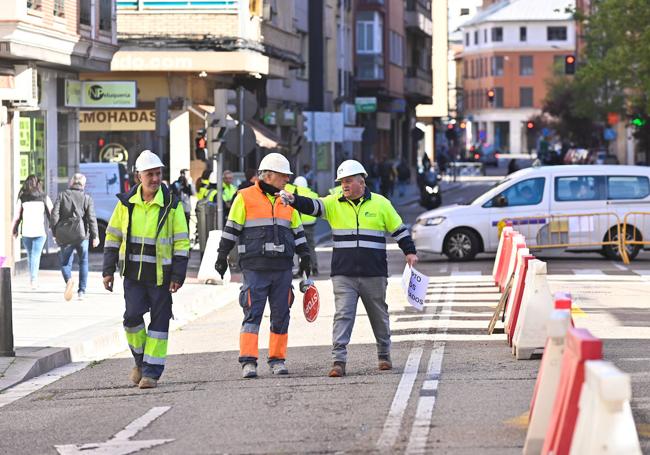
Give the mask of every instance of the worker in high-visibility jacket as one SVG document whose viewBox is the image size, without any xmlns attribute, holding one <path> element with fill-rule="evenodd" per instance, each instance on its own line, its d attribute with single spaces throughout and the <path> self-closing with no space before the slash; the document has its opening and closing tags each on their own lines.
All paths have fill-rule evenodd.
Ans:
<svg viewBox="0 0 650 455">
<path fill-rule="evenodd" d="M 207 168 L 203 173 L 197 184 L 197 190 L 196 197 L 199 201 L 206 197 L 209 191 L 209 187 L 212 182 L 212 177 L 213 173 L 215 175 L 214 180 L 215 185 L 216 183 L 216 175 Z"/>
<path fill-rule="evenodd" d="M 315 232 L 316 217 L 304 214 L 300 214 L 301 219 L 303 226 L 311 260 L 311 276 L 318 276 L 318 260 L 315 249 Z M 284 189 L 288 192 L 311 198 L 318 198 L 319 195 L 308 187 L 308 183 L 305 177 L 299 176 L 294 180 L 293 184 L 287 184 Z M 297 273 L 293 278 L 298 278 L 300 277 Z"/>
<path fill-rule="evenodd" d="M 224 220 L 226 220 L 234 199 L 235 195 L 237 191 L 237 187 L 233 184 L 234 178 L 233 172 L 229 170 L 225 170 L 222 175 L 222 190 L 223 212 Z M 206 197 L 208 202 L 215 203 L 217 202 L 218 188 L 215 174 L 214 183 L 210 184 L 208 193 Z M 210 177 L 212 183 L 212 176 L 214 173 Z"/>
<path fill-rule="evenodd" d="M 333 247 L 331 271 L 335 300 L 335 311 L 333 327 L 333 364 L 328 375 L 334 377 L 344 376 L 347 359 L 347 348 L 354 324 L 358 299 L 362 300 L 369 318 L 376 340 L 379 370 L 392 370 L 390 351 L 391 345 L 388 308 L 386 302 L 387 275 L 386 232 L 391 235 L 405 255 L 407 263 L 412 266 L 417 263 L 416 249 L 408 230 L 389 200 L 379 194 L 373 193 L 365 186 L 366 171 L 359 161 L 345 160 L 337 170 L 337 181 L 341 182 L 342 195 L 330 195 L 316 200 L 284 192 L 281 197 L 302 213 L 327 219 L 332 229 Z"/>
<path fill-rule="evenodd" d="M 285 363 L 288 337 L 289 313 L 294 297 L 291 281 L 294 250 L 300 257 L 300 271 L 310 275 L 310 260 L 303 228 L 298 213 L 292 207 L 284 205 L 276 194 L 283 189 L 291 174 L 289 161 L 279 153 L 270 153 L 261 160 L 258 170 L 260 179 L 255 185 L 239 191 L 234 201 L 220 241 L 215 268 L 222 278 L 227 269 L 227 255 L 238 240 L 239 264 L 244 277 L 239 300 L 244 313 L 244 319 L 240 331 L 240 346 L 239 361 L 242 366 L 242 378 L 252 378 L 257 376 L 258 345 L 258 335 L 267 298 L 269 301 L 271 322 L 268 361 L 273 374 L 284 375 L 289 373 Z"/>
<path fill-rule="evenodd" d="M 169 322 L 172 315 L 172 296 L 184 283 L 189 255 L 189 244 L 188 229 L 182 205 L 162 182 L 162 172 L 163 164 L 157 155 L 145 149 L 138 157 L 135 164 L 141 182 L 128 193 L 119 194 L 117 203 L 106 230 L 103 270 L 103 282 L 106 289 L 112 292 L 116 267 L 119 263 L 124 286 L 125 310 L 123 322 L 127 340 L 135 362 L 129 378 L 142 389 L 155 387 L 164 369 L 167 350 Z M 143 314 L 150 312 L 150 325 L 145 327 Z"/>
</svg>

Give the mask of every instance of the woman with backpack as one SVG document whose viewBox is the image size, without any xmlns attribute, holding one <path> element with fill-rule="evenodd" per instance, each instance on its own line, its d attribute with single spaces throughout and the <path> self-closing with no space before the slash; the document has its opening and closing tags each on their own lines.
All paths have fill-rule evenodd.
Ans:
<svg viewBox="0 0 650 455">
<path fill-rule="evenodd" d="M 34 175 L 29 175 L 23 184 L 19 194 L 15 212 L 16 216 L 13 222 L 13 227 L 12 231 L 14 236 L 22 235 L 22 242 L 27 254 L 27 258 L 30 275 L 30 284 L 32 289 L 36 289 L 38 285 L 38 273 L 40 266 L 40 258 L 47 235 L 45 229 L 45 222 L 46 218 L 49 224 L 50 215 L 53 205 L 51 199 L 44 193 L 40 179 Z"/>
</svg>

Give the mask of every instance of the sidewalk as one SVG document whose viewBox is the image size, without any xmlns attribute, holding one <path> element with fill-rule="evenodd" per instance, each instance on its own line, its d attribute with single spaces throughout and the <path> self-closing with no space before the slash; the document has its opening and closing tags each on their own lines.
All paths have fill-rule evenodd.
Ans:
<svg viewBox="0 0 650 455">
<path fill-rule="evenodd" d="M 100 272 L 89 273 L 87 293 L 83 300 L 77 300 L 76 294 L 70 302 L 63 299 L 64 283 L 59 271 L 41 270 L 39 274 L 39 289 L 30 290 L 27 275 L 14 277 L 12 281 L 13 330 L 16 357 L 0 357 L 0 392 L 16 384 L 71 362 L 99 360 L 112 356 L 127 349 L 122 326 L 122 317 L 124 306 L 122 281 L 117 274 L 113 293 L 104 290 Z M 233 283 L 223 286 L 199 284 L 195 278 L 188 278 L 182 288 L 174 297 L 173 311 L 175 319 L 171 321 L 170 332 L 236 299 L 239 291 L 239 283 Z M 76 271 L 73 276 L 77 279 L 78 275 Z"/>
</svg>

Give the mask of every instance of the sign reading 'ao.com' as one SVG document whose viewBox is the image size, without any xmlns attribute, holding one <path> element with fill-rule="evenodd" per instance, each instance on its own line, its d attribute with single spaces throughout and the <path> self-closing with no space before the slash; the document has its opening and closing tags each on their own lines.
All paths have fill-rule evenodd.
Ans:
<svg viewBox="0 0 650 455">
<path fill-rule="evenodd" d="M 99 108 L 136 108 L 137 89 L 135 81 L 87 81 L 65 80 L 65 106 L 70 107 Z"/>
</svg>

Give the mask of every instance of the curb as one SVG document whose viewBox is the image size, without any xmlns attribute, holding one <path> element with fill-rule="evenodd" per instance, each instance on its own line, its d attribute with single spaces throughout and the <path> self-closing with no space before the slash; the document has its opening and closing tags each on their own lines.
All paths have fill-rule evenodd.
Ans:
<svg viewBox="0 0 650 455">
<path fill-rule="evenodd" d="M 71 363 L 70 348 L 46 347 L 26 347 L 26 348 L 16 348 L 16 355 L 0 377 L 0 393 L 5 390 L 15 385 L 48 372 L 54 369 L 65 365 Z"/>
</svg>

